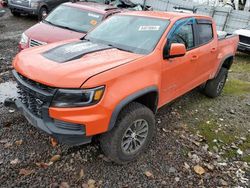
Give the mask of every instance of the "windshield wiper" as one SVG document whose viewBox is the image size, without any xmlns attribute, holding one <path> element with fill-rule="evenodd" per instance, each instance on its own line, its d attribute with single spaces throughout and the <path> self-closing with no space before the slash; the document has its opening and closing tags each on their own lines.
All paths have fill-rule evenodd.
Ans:
<svg viewBox="0 0 250 188">
<path fill-rule="evenodd" d="M 81 40 L 90 41 L 90 39 L 87 39 L 86 36 L 88 35 L 84 35 L 81 39 Z"/>
<path fill-rule="evenodd" d="M 86 32 L 80 30 L 74 29 L 69 27 L 56 24 L 53 23 L 49 21 L 45 20 L 41 21 L 47 23 L 48 23 L 48 24 L 62 28 L 74 31 L 84 33 Z"/>
<path fill-rule="evenodd" d="M 83 33 L 83 31 L 76 29 L 71 28 L 66 26 L 63 26 L 55 24 L 54 25 L 61 28 L 70 30 Z"/>
<path fill-rule="evenodd" d="M 133 53 L 135 53 L 133 51 L 125 49 L 120 48 L 112 45 L 113 44 L 108 44 L 108 46 L 115 48 L 119 50 L 128 52 Z"/>
<path fill-rule="evenodd" d="M 51 22 L 46 20 L 42 20 L 42 22 L 47 23 L 51 25 L 56 25 Z"/>
</svg>

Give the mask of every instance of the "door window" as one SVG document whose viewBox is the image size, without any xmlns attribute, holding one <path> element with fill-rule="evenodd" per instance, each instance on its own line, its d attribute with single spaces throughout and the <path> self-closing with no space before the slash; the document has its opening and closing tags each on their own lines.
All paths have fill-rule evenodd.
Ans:
<svg viewBox="0 0 250 188">
<path fill-rule="evenodd" d="M 190 49 L 194 47 L 194 38 L 193 25 L 191 24 L 185 24 L 187 25 L 179 26 L 181 27 L 177 29 L 174 33 L 171 39 L 170 44 L 175 43 L 181 43 L 185 45 L 187 49 Z"/>
</svg>

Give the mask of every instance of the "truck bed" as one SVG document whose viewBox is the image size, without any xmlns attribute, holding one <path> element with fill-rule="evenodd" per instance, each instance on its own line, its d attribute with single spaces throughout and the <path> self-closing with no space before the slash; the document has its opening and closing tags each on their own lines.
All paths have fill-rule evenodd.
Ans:
<svg viewBox="0 0 250 188">
<path fill-rule="evenodd" d="M 230 55 L 234 55 L 237 49 L 238 44 L 239 40 L 239 36 L 237 35 L 228 35 L 224 38 L 222 38 L 218 39 L 218 57 L 223 56 L 221 57 L 226 57 Z"/>
</svg>

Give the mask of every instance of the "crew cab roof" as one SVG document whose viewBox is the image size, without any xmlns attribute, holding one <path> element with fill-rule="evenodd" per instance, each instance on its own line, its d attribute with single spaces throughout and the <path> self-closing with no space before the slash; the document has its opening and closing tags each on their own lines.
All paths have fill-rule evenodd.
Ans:
<svg viewBox="0 0 250 188">
<path fill-rule="evenodd" d="M 129 15 L 140 16 L 156 18 L 172 20 L 170 19 L 178 19 L 185 18 L 189 17 L 202 18 L 210 20 L 212 20 L 212 18 L 208 16 L 201 15 L 189 13 L 172 12 L 154 11 L 131 11 L 127 12 L 119 13 L 122 15 Z"/>
<path fill-rule="evenodd" d="M 115 10 L 120 10 L 120 9 L 110 5 L 103 4 L 92 2 L 82 2 L 78 1 L 80 2 L 74 2 L 76 3 L 68 2 L 63 4 L 65 5 L 78 8 L 91 11 L 96 12 L 102 14 L 104 14 L 111 11 L 113 12 Z"/>
</svg>

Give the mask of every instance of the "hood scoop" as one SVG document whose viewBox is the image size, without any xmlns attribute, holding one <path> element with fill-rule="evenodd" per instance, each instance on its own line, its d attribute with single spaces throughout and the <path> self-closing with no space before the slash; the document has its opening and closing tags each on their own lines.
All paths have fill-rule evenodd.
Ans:
<svg viewBox="0 0 250 188">
<path fill-rule="evenodd" d="M 106 45 L 95 43 L 93 43 L 89 41 L 78 41 L 76 42 L 68 43 L 51 49 L 47 51 L 42 53 L 43 56 L 48 59 L 59 63 L 63 63 L 78 59 L 82 57 L 87 54 L 92 53 L 99 51 L 110 49 L 113 47 L 111 47 Z"/>
</svg>

